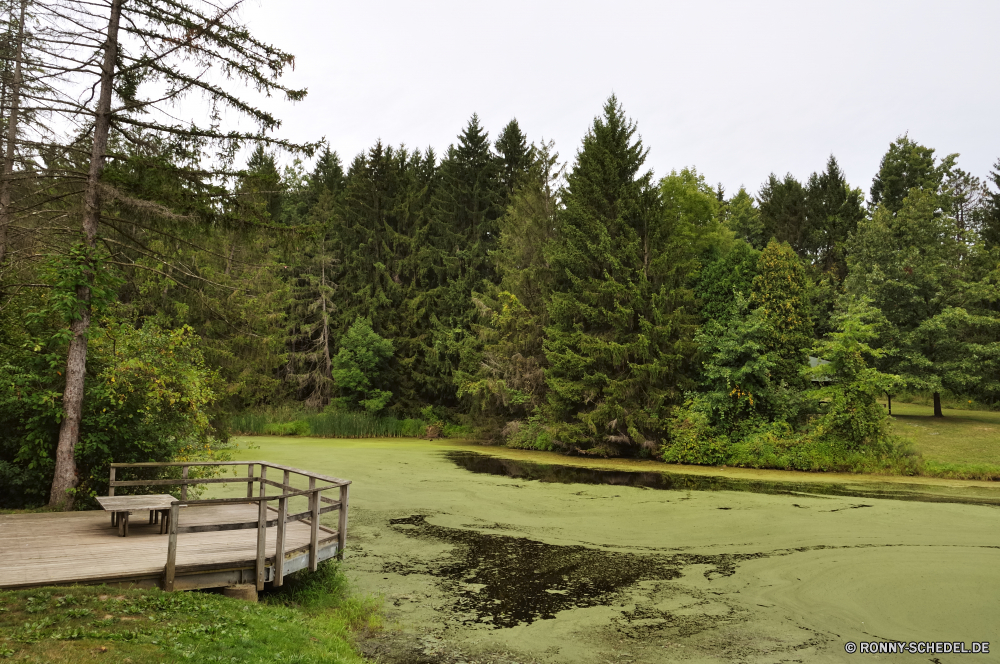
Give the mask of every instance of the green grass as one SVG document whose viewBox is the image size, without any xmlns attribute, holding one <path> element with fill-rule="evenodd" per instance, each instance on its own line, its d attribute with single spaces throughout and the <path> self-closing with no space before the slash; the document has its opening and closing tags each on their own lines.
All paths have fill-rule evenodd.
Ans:
<svg viewBox="0 0 1000 664">
<path fill-rule="evenodd" d="M 352 632 L 381 628 L 377 601 L 352 597 L 336 564 L 328 561 L 317 573 L 291 575 L 284 589 L 263 594 L 258 605 L 207 592 L 183 592 L 167 593 L 157 590 L 124 590 L 102 586 L 58 587 L 0 592 L 0 661 L 60 663 L 146 663 L 172 661 L 245 663 L 278 662 L 346 664 L 366 662 L 352 647 Z"/>
<path fill-rule="evenodd" d="M 922 454 L 924 461 L 923 474 L 935 476 L 974 479 L 1000 480 L 1000 412 L 948 409 L 943 409 L 944 418 L 934 418 L 932 406 L 910 403 L 899 403 L 894 401 L 892 408 L 896 432 L 912 441 L 917 451 Z"/>
</svg>

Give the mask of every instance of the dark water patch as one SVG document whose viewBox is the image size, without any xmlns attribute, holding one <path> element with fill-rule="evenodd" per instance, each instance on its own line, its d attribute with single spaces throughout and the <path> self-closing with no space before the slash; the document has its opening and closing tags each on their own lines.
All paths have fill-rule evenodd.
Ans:
<svg viewBox="0 0 1000 664">
<path fill-rule="evenodd" d="M 401 574 L 430 574 L 440 579 L 453 599 L 452 614 L 463 624 L 483 624 L 500 629 L 552 618 L 560 611 L 609 604 L 618 593 L 640 581 L 668 581 L 682 576 L 684 568 L 691 565 L 706 565 L 705 576 L 711 579 L 733 575 L 740 561 L 763 557 L 769 554 L 728 554 L 705 556 L 685 554 L 667 555 L 648 555 L 606 551 L 579 546 L 556 546 L 530 539 L 434 525 L 421 514 L 389 521 L 391 525 L 407 536 L 447 542 L 455 547 L 442 560 L 408 564 L 394 563 L 383 567 L 384 571 Z"/>
<path fill-rule="evenodd" d="M 447 451 L 444 456 L 460 467 L 472 472 L 550 483 L 608 485 L 674 491 L 730 491 L 780 495 L 842 496 L 910 501 L 1000 506 L 1000 497 L 937 494 L 928 492 L 922 485 L 904 485 L 884 483 L 856 484 L 851 485 L 832 483 L 772 481 L 670 473 L 671 472 L 626 471 L 542 463 L 502 458 L 471 451 Z"/>
</svg>

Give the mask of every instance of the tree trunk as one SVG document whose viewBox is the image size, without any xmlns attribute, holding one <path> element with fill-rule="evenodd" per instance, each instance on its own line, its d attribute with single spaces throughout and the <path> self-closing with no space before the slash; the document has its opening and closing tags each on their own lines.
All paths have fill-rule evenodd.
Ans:
<svg viewBox="0 0 1000 664">
<path fill-rule="evenodd" d="M 71 337 L 66 366 L 66 385 L 63 396 L 63 413 L 56 454 L 56 464 L 50 496 L 49 506 L 71 509 L 74 497 L 73 492 L 78 482 L 75 460 L 75 448 L 78 442 L 83 403 L 87 348 L 87 334 L 91 320 L 90 298 L 91 294 L 89 286 L 84 285 L 77 288 L 76 296 L 80 307 L 80 317 L 71 324 Z M 84 241 L 89 249 L 95 249 L 100 211 L 99 183 L 104 167 L 111 117 L 112 88 L 114 80 L 114 69 L 117 57 L 119 24 L 123 0 L 112 0 L 101 78 L 101 87 L 96 113 L 93 142 L 82 219 Z"/>
<path fill-rule="evenodd" d="M 891 404 L 891 394 L 887 393 L 888 414 L 891 416 L 892 415 Z"/>
<path fill-rule="evenodd" d="M 941 404 L 940 393 L 934 391 L 933 395 L 934 417 L 943 417 L 943 414 Z"/>
<path fill-rule="evenodd" d="M 8 229 L 11 218 L 11 183 L 13 176 L 13 172 L 20 97 L 20 89 L 22 82 L 22 68 L 25 13 L 28 0 L 21 0 L 17 42 L 16 41 L 15 69 L 11 86 L 11 97 L 2 178 L 0 178 L 0 266 L 5 262 L 8 240 Z"/>
</svg>

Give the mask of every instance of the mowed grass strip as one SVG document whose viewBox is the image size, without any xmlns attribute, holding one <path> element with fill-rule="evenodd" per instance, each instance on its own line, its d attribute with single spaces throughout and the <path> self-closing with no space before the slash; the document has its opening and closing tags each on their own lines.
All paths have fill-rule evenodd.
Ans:
<svg viewBox="0 0 1000 664">
<path fill-rule="evenodd" d="M 944 418 L 933 417 L 933 408 L 929 406 L 893 402 L 892 409 L 896 433 L 913 441 L 915 448 L 923 455 L 927 473 L 933 475 L 989 479 L 1000 479 L 1000 412 L 947 409 L 943 409 Z"/>
<path fill-rule="evenodd" d="M 330 566 L 310 582 L 294 584 L 291 593 L 274 593 L 256 604 L 205 592 L 164 592 L 157 590 L 125 590 L 104 586 L 57 587 L 0 592 L 0 661 L 88 664 L 92 662 L 141 664 L 179 661 L 243 663 L 272 662 L 293 662 L 305 664 L 364 664 L 352 645 L 352 631 L 378 629 L 380 622 L 374 601 L 344 597 L 342 575 Z M 307 606 L 294 603 L 305 598 Z"/>
</svg>

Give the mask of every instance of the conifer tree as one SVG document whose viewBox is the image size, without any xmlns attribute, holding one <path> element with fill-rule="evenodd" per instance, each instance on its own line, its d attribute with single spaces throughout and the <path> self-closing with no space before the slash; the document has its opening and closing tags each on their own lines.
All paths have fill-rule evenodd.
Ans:
<svg viewBox="0 0 1000 664">
<path fill-rule="evenodd" d="M 800 182 L 789 173 L 781 181 L 772 173 L 758 194 L 760 218 L 764 231 L 762 235 L 765 243 L 773 238 L 781 242 L 787 242 L 799 255 L 806 255 L 809 247 L 809 233 L 807 217 L 806 191 Z M 762 250 L 765 245 L 755 247 Z"/>
<path fill-rule="evenodd" d="M 901 376 L 911 388 L 933 393 L 935 416 L 942 417 L 941 393 L 946 390 L 961 394 L 977 389 L 989 394 L 998 388 L 996 373 L 1000 355 L 1000 318 L 993 306 L 997 298 L 988 278 L 980 272 L 982 247 L 960 240 L 954 217 L 940 212 L 941 197 L 933 190 L 912 188 L 896 212 L 882 205 L 871 218 L 863 221 L 851 243 L 850 270 L 847 285 L 849 294 L 869 298 L 890 323 L 880 336 L 879 344 L 888 353 L 879 367 Z"/>
<path fill-rule="evenodd" d="M 915 188 L 935 192 L 939 191 L 945 177 L 955 162 L 957 155 L 952 154 L 937 162 L 934 154 L 935 150 L 919 144 L 909 139 L 908 135 L 903 135 L 891 143 L 880 164 L 879 170 L 870 189 L 871 202 L 872 208 L 881 205 L 893 213 L 899 211 L 910 190 Z"/>
<path fill-rule="evenodd" d="M 533 151 L 529 144 L 516 119 L 512 119 L 501 132 L 495 144 L 495 148 L 500 164 L 500 179 L 503 190 L 503 198 L 500 205 L 501 209 L 506 208 L 515 189 L 521 184 L 527 175 L 533 161 Z"/>
<path fill-rule="evenodd" d="M 567 180 L 558 235 L 546 251 L 554 277 L 544 349 L 549 366 L 547 377 L 550 413 L 556 425 L 557 442 L 567 448 L 610 454 L 654 448 L 659 444 L 669 406 L 678 398 L 693 328 L 683 292 L 687 276 L 674 268 L 686 263 L 676 220 L 664 218 L 661 202 L 649 172 L 639 173 L 647 154 L 633 122 L 628 120 L 616 98 L 612 95 L 586 135 Z"/>
<path fill-rule="evenodd" d="M 484 433 L 495 438 L 503 431 L 509 434 L 521 429 L 520 421 L 535 414 L 545 401 L 543 337 L 548 318 L 546 305 L 552 286 L 552 272 L 542 250 L 556 237 L 558 204 L 558 185 L 564 170 L 557 166 L 558 155 L 550 141 L 531 151 L 533 159 L 528 171 L 512 194 L 506 211 L 498 221 L 500 231 L 499 246 L 489 254 L 501 281 L 499 286 L 486 282 L 484 292 L 472 294 L 480 319 L 472 324 L 471 334 L 463 345 L 461 369 L 454 374 L 459 396 L 466 398 Z"/>
<path fill-rule="evenodd" d="M 846 243 L 864 215 L 862 191 L 849 186 L 835 158 L 831 155 L 823 172 L 811 174 L 806 186 L 806 202 L 808 226 L 808 248 L 810 256 L 821 272 L 833 272 L 840 281 L 846 276 Z"/>
<path fill-rule="evenodd" d="M 742 186 L 737 194 L 726 205 L 723 212 L 723 222 L 734 234 L 754 248 L 761 249 L 765 246 L 770 238 L 754 199 Z"/>
</svg>

